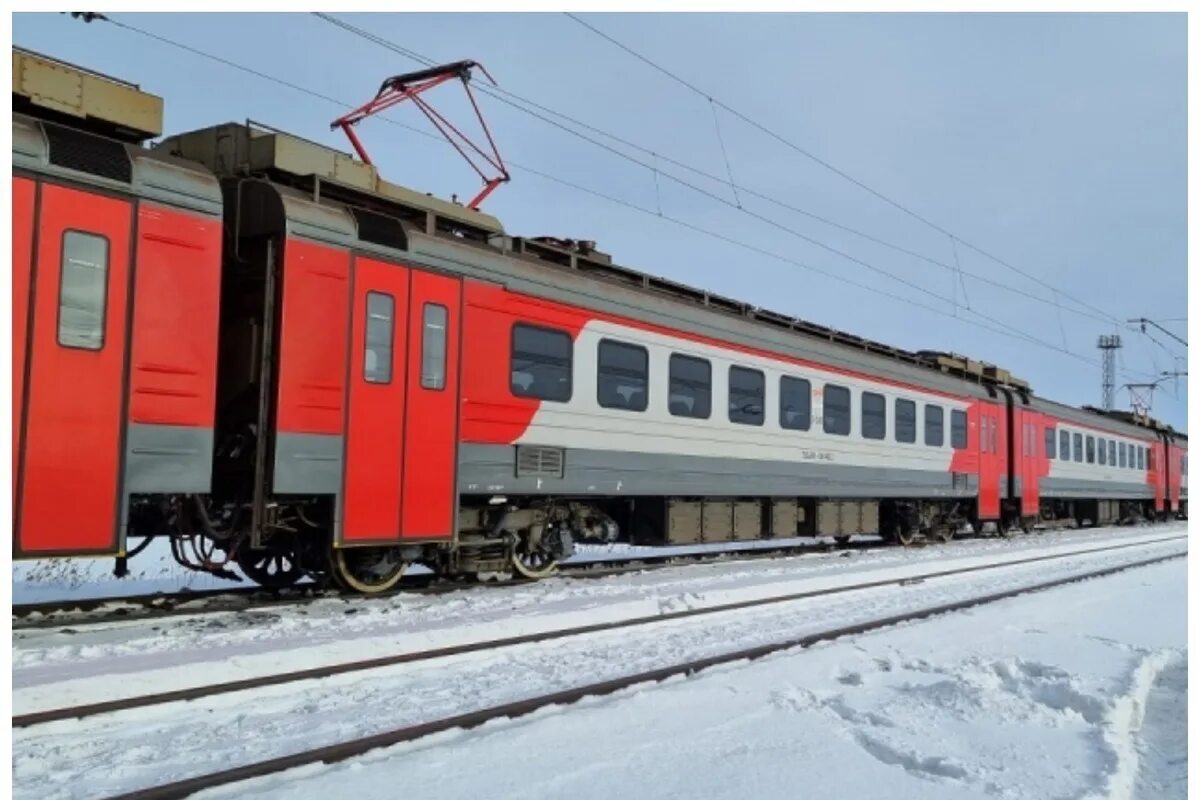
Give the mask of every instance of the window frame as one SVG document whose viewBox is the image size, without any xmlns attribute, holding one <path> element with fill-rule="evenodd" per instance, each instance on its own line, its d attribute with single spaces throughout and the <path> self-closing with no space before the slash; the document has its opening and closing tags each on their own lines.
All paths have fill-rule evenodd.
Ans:
<svg viewBox="0 0 1200 800">
<path fill-rule="evenodd" d="M 886 397 L 882 394 L 877 392 L 864 391 L 860 392 L 860 436 L 864 439 L 878 441 L 886 439 L 887 431 L 887 404 Z M 868 416 L 867 405 L 868 397 L 873 401 L 878 400 L 878 418 L 882 423 L 878 430 L 878 435 L 868 435 L 867 420 Z"/>
<path fill-rule="evenodd" d="M 366 383 L 383 386 L 390 385 L 393 380 L 395 372 L 396 299 L 393 293 L 372 289 L 365 291 L 364 304 L 362 380 Z M 388 319 L 388 351 L 386 380 L 372 378 L 368 370 L 367 359 L 367 354 L 372 352 L 370 338 L 372 322 L 371 310 L 371 300 L 372 296 L 386 299 L 390 306 L 390 315 Z"/>
<path fill-rule="evenodd" d="M 596 397 L 598 406 L 602 408 L 637 413 L 643 413 L 649 408 L 650 388 L 650 371 L 649 352 L 646 346 L 606 337 L 600 339 L 597 345 L 596 384 Z M 644 362 L 642 378 L 644 382 L 644 390 L 640 408 L 631 406 L 622 406 L 606 404 L 601 393 L 601 378 L 604 373 L 603 356 L 605 345 L 632 350 L 640 351 Z"/>
<path fill-rule="evenodd" d="M 922 417 L 923 425 L 923 435 L 922 440 L 924 445 L 930 447 L 940 448 L 944 447 L 946 439 L 945 434 L 945 409 L 940 405 L 929 403 L 923 403 L 924 409 Z M 930 442 L 930 424 L 931 420 L 930 413 L 931 408 L 937 410 L 937 418 L 938 440 L 936 444 Z"/>
<path fill-rule="evenodd" d="M 1054 427 L 1046 427 L 1044 430 L 1044 441 L 1043 445 L 1046 458 L 1050 460 L 1057 460 L 1057 429 Z"/>
<path fill-rule="evenodd" d="M 1097 437 L 1097 463 L 1100 465 L 1107 465 L 1108 440 L 1101 437 Z"/>
<path fill-rule="evenodd" d="M 1109 439 L 1108 442 L 1108 462 L 1110 466 L 1116 466 L 1116 453 L 1115 440 Z"/>
<path fill-rule="evenodd" d="M 766 412 L 766 374 L 760 369 L 735 365 L 730 365 L 727 371 L 727 418 L 731 423 L 759 427 L 765 426 Z M 735 370 L 740 375 L 749 375 L 756 376 L 758 383 L 758 395 L 760 402 L 760 407 L 756 419 L 734 419 L 734 409 L 732 404 L 734 392 L 733 387 Z"/>
<path fill-rule="evenodd" d="M 811 430 L 812 414 L 812 389 L 810 379 L 788 375 L 781 375 L 779 385 L 779 422 L 781 429 L 807 431 Z M 784 390 L 785 382 L 804 384 L 804 395 L 806 399 L 806 413 L 804 419 L 803 427 L 785 422 L 785 415 Z"/>
<path fill-rule="evenodd" d="M 852 433 L 853 427 L 852 423 L 853 417 L 853 396 L 850 387 L 826 382 L 822 387 L 822 429 L 825 434 L 840 436 L 848 436 Z M 845 431 L 830 430 L 829 399 L 830 389 L 838 393 L 844 392 L 846 399 Z"/>
<path fill-rule="evenodd" d="M 1086 463 L 1091 464 L 1096 464 L 1096 437 L 1091 435 L 1086 436 L 1085 451 Z"/>
<path fill-rule="evenodd" d="M 421 354 L 420 377 L 419 385 L 421 389 L 440 392 L 445 391 L 448 381 L 448 355 L 450 315 L 448 307 L 441 303 L 426 301 L 422 306 L 420 350 Z M 440 383 L 436 385 L 427 384 L 427 354 L 426 346 L 428 334 L 430 329 L 429 312 L 435 309 L 439 309 L 443 313 L 442 338 L 440 357 Z"/>
<path fill-rule="evenodd" d="M 510 332 L 509 363 L 509 386 L 510 392 L 514 397 L 518 397 L 546 402 L 569 403 L 573 396 L 574 346 L 574 339 L 566 330 L 524 321 L 517 321 L 512 324 Z M 513 381 L 515 373 L 516 347 L 517 330 L 521 328 L 548 333 L 556 337 L 562 337 L 566 339 L 567 345 L 567 361 L 566 366 L 567 378 L 566 397 L 562 398 L 554 397 L 546 397 L 519 389 Z"/>
<path fill-rule="evenodd" d="M 712 415 L 713 375 L 711 360 L 705 358 L 680 353 L 672 352 L 668 360 L 668 388 L 667 397 L 668 413 L 672 416 L 691 419 L 710 419 Z M 679 413 L 670 408 L 671 402 L 672 386 L 675 381 L 674 366 L 678 361 L 693 362 L 704 364 L 707 372 L 707 406 L 706 413 L 702 415 L 693 413 Z"/>
<path fill-rule="evenodd" d="M 896 398 L 893 404 L 894 424 L 894 440 L 899 443 L 916 444 L 918 439 L 917 408 L 917 401 L 904 398 Z M 909 420 L 911 424 L 911 439 L 901 438 L 901 422 L 902 416 L 900 408 L 904 405 L 912 411 Z"/>
<path fill-rule="evenodd" d="M 110 237 L 104 234 L 77 228 L 66 228 L 61 232 L 60 243 L 58 282 L 58 296 L 56 302 L 55 336 L 57 345 L 64 348 L 89 352 L 102 352 L 107 342 L 107 313 L 109 306 L 109 285 L 110 281 L 112 244 Z M 63 341 L 64 280 L 67 264 L 67 237 L 72 234 L 88 237 L 103 242 L 104 248 L 104 256 L 102 285 L 103 289 L 99 314 L 99 341 L 96 347 Z"/>
<path fill-rule="evenodd" d="M 950 437 L 949 437 L 951 449 L 957 450 L 966 449 L 968 445 L 969 438 L 968 431 L 968 420 L 967 413 L 960 409 L 950 409 Z M 961 431 L 961 439 L 956 436 L 956 430 Z"/>
<path fill-rule="evenodd" d="M 1084 435 L 1079 432 L 1073 432 L 1072 451 L 1074 463 L 1084 463 Z"/>
<path fill-rule="evenodd" d="M 1071 461 L 1071 434 L 1070 430 L 1059 428 L 1059 440 L 1058 444 L 1059 460 L 1066 461 Z"/>
</svg>

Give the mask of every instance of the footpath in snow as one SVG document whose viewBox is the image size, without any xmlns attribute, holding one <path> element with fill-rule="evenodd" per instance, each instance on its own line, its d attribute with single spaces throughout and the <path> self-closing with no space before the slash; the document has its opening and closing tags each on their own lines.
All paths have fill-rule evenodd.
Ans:
<svg viewBox="0 0 1200 800">
<path fill-rule="evenodd" d="M 905 626 L 621 693 L 471 730 L 441 734 L 333 766 L 313 767 L 205 793 L 206 797 L 384 800 L 396 796 L 397 787 L 423 787 L 440 798 L 738 798 L 844 797 L 859 800 L 1002 798 L 1091 798 L 1107 800 L 1183 798 L 1186 784 L 1184 693 L 1186 689 L 1186 561 L 1177 560 Z"/>
</svg>

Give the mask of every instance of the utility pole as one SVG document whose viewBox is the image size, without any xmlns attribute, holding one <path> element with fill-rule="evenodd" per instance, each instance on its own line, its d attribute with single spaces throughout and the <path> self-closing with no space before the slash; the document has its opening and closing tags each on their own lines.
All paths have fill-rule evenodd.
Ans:
<svg viewBox="0 0 1200 800">
<path fill-rule="evenodd" d="M 1130 393 L 1131 410 L 1138 416 L 1148 416 L 1152 408 L 1154 390 L 1165 381 L 1187 376 L 1187 370 L 1182 371 L 1175 371 L 1163 372 L 1156 381 L 1148 383 L 1131 383 L 1123 385 Z"/>
<path fill-rule="evenodd" d="M 1116 351 L 1122 347 L 1121 337 L 1116 334 L 1099 336 L 1097 347 L 1102 351 L 1102 408 L 1106 411 L 1113 411 L 1115 396 L 1115 361 Z"/>
</svg>

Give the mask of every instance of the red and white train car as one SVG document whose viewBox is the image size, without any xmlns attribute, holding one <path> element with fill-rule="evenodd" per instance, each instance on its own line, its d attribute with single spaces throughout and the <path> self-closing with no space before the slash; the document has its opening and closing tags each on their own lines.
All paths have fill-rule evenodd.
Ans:
<svg viewBox="0 0 1200 800">
<path fill-rule="evenodd" d="M 547 574 L 581 540 L 678 543 L 878 532 L 902 543 L 920 535 L 947 539 L 966 526 L 1006 533 L 1029 526 L 1126 521 L 1186 510 L 1186 439 L 1146 420 L 1123 419 L 1044 401 L 1003 370 L 939 353 L 909 353 L 621 267 L 586 243 L 510 237 L 495 218 L 385 182 L 370 165 L 323 146 L 260 126 L 227 124 L 170 137 L 150 150 L 136 143 L 160 132 L 161 102 L 134 87 L 45 58 L 14 51 L 14 494 L 17 512 L 14 556 L 129 554 L 155 537 L 168 537 L 180 562 L 223 574 L 231 562 L 257 582 L 282 586 L 307 574 L 362 591 L 384 591 L 415 561 L 446 573 L 512 570 L 533 577 Z M 46 86 L 74 86 L 66 100 L 46 95 Z"/>
</svg>

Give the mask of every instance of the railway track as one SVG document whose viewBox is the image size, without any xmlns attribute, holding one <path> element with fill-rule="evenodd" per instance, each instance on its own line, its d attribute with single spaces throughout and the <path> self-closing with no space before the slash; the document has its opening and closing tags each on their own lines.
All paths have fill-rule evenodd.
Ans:
<svg viewBox="0 0 1200 800">
<path fill-rule="evenodd" d="M 381 600 L 405 593 L 439 594 L 459 590 L 468 584 L 462 581 L 438 580 L 428 573 L 405 577 L 395 590 L 370 596 L 348 595 L 314 584 L 305 584 L 285 589 L 269 589 L 257 586 L 135 595 L 14 605 L 12 611 L 13 631 L 87 625 L 184 615 L 250 611 L 301 604 L 318 600 L 338 600 L 350 603 Z M 857 541 L 842 545 L 819 542 L 805 542 L 786 546 L 690 553 L 641 554 L 568 563 L 560 566 L 557 575 L 575 578 L 598 578 L 631 572 L 694 564 L 765 560 L 809 554 L 874 550 L 891 544 L 880 541 Z M 523 585 L 530 581 L 515 578 L 498 585 Z M 922 541 L 910 547 L 926 546 Z"/>
<path fill-rule="evenodd" d="M 1187 539 L 1185 535 L 1175 535 L 1144 541 L 1081 549 L 951 569 L 931 570 L 920 573 L 702 607 L 581 626 L 487 640 L 278 673 L 100 702 L 15 715 L 12 719 L 12 728 L 24 728 L 70 719 L 78 719 L 108 713 L 116 713 L 176 702 L 186 702 L 214 696 L 407 664 L 580 636 L 619 629 L 637 627 L 690 618 L 890 586 L 920 583 L 931 580 L 1006 569 L 1023 565 L 1056 561 L 1083 555 L 1091 555 Z"/>
<path fill-rule="evenodd" d="M 733 662 L 758 659 L 785 650 L 806 648 L 815 644 L 992 603 L 1186 556 L 1186 552 L 1155 556 L 946 603 L 935 604 L 851 624 L 836 626 L 769 643 L 676 663 L 567 689 L 396 728 L 391 730 L 112 796 L 107 800 L 163 800 L 186 797 L 197 792 L 308 765 L 339 762 L 378 749 L 454 729 L 470 729 L 495 720 L 521 717 L 550 706 L 571 704 L 585 698 L 606 695 L 641 684 L 657 683 L 673 677 L 691 675 L 712 667 Z M 820 591 L 805 595 L 774 598 L 754 603 L 738 604 L 604 626 L 558 632 L 552 636 L 578 635 L 592 630 L 631 626 L 701 613 L 711 614 L 757 605 L 783 602 L 831 593 Z M 1073 554 L 1061 554 L 912 577 L 908 580 L 923 580 L 1067 557 Z M 837 592 L 861 590 L 871 584 L 838 587 Z M 492 648 L 516 643 L 502 640 L 486 644 Z M 545 641 L 549 635 L 523 641 Z M 419 656 L 430 658 L 436 650 Z"/>
</svg>

